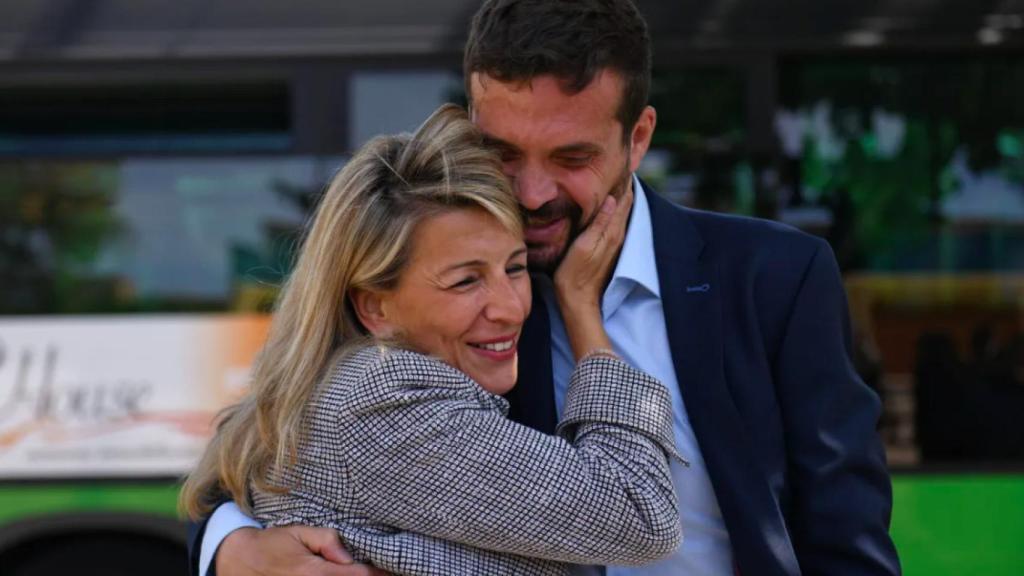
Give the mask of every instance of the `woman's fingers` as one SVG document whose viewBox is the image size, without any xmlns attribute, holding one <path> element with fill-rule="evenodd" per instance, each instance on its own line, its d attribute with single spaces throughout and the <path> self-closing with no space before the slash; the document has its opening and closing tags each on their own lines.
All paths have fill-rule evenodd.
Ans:
<svg viewBox="0 0 1024 576">
<path fill-rule="evenodd" d="M 609 348 L 610 342 L 602 325 L 601 302 L 605 284 L 614 265 L 625 236 L 625 230 L 632 204 L 632 191 L 627 189 L 620 198 L 607 196 L 587 227 L 574 241 L 554 276 L 555 291 L 570 340 L 570 344 L 577 358 L 596 348 Z"/>
<path fill-rule="evenodd" d="M 617 204 L 617 200 L 609 195 L 603 202 L 591 222 L 573 242 L 567 255 L 569 259 L 573 257 L 583 257 L 586 261 L 594 258 L 604 242 L 603 241 L 609 227 L 613 222 Z"/>
<path fill-rule="evenodd" d="M 587 228 L 583 234 L 592 234 L 596 240 L 600 240 L 612 224 L 615 218 L 618 202 L 613 196 L 608 195 L 603 202 L 594 218 L 592 223 Z"/>
<path fill-rule="evenodd" d="M 632 190 L 627 190 L 620 199 L 610 195 L 605 198 L 591 222 L 574 241 L 555 275 L 556 288 L 568 295 L 573 292 L 588 301 L 599 302 L 604 283 L 614 264 L 615 257 L 621 247 L 632 203 Z"/>
<path fill-rule="evenodd" d="M 592 234 L 592 244 L 588 244 L 592 252 L 591 258 L 598 260 L 608 260 L 608 264 L 622 244 L 632 204 L 633 195 L 631 190 L 627 190 L 622 197 L 617 199 L 610 195 L 606 198 L 590 226 L 584 232 Z"/>
<path fill-rule="evenodd" d="M 616 209 L 614 213 L 610 224 L 610 228 L 615 231 L 623 238 L 624 238 L 634 198 L 634 194 L 631 188 L 626 190 L 622 197 L 618 200 Z"/>
</svg>

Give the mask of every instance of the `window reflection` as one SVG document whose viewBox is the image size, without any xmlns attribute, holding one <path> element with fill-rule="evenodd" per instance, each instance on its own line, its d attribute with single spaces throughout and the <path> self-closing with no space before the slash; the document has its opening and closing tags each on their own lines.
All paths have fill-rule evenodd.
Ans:
<svg viewBox="0 0 1024 576">
<path fill-rule="evenodd" d="M 681 204 L 711 210 L 752 214 L 754 210 L 749 161 L 744 155 L 746 131 L 744 84 L 740 70 L 729 68 L 699 68 L 656 73 L 652 79 L 651 102 L 658 112 L 657 126 L 650 150 L 641 169 L 642 176 L 662 194 Z"/>
<path fill-rule="evenodd" d="M 353 151 L 375 135 L 412 131 L 440 105 L 447 102 L 459 102 L 465 105 L 461 75 L 441 70 L 419 70 L 415 71 L 362 71 L 351 75 L 349 90 L 350 146 Z"/>
<path fill-rule="evenodd" d="M 655 72 L 651 99 L 658 111 L 658 130 L 641 172 L 648 182 L 667 197 L 691 207 L 774 218 L 828 239 L 844 273 L 853 322 L 852 362 L 864 381 L 883 397 L 884 411 L 880 429 L 893 465 L 1024 462 L 1024 439 L 1015 420 L 1024 412 L 1024 279 L 1024 107 L 1024 61 L 996 57 L 904 58 L 889 55 L 863 58 L 846 56 L 781 59 L 779 68 L 780 106 L 775 112 L 773 126 L 778 147 L 777 158 L 755 158 L 750 155 L 745 84 L 741 69 L 725 67 Z"/>
<path fill-rule="evenodd" d="M 300 157 L 228 158 L 132 158 L 102 162 L 36 161 L 0 163 L 0 198 L 4 205 L 0 268 L 6 281 L 0 288 L 0 312 L 10 314 L 263 309 L 289 268 L 300 228 L 326 182 L 342 162 L 338 159 Z"/>
<path fill-rule="evenodd" d="M 885 400 L 883 427 L 891 464 L 898 466 L 934 463 L 1024 461 L 1024 439 L 1015 420 L 1024 410 L 1024 350 L 1021 346 L 1024 293 L 1024 182 L 1022 150 L 1024 118 L 1024 63 L 1017 59 L 991 57 L 889 58 L 811 58 L 786 62 L 781 79 L 783 108 L 777 111 L 774 124 L 785 156 L 780 168 L 778 218 L 828 237 L 844 270 L 855 328 L 855 352 L 862 375 L 877 374 L 877 388 Z"/>
</svg>

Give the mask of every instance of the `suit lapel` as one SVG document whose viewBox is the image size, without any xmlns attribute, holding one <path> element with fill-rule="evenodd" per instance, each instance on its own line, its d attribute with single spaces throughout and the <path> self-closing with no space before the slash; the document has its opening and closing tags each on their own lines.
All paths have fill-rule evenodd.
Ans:
<svg viewBox="0 0 1024 576">
<path fill-rule="evenodd" d="M 647 194 L 652 216 L 655 253 L 665 317 L 673 363 L 688 416 L 700 447 L 729 533 L 735 561 L 743 574 L 787 574 L 783 566 L 796 564 L 780 512 L 746 436 L 746 428 L 736 408 L 725 379 L 723 354 L 722 295 L 716 262 L 706 254 L 703 239 L 685 212 L 652 192 Z"/>
<path fill-rule="evenodd" d="M 524 325 L 519 343 L 518 362 L 518 384 L 505 397 L 510 403 L 509 416 L 512 420 L 548 434 L 553 434 L 557 423 L 557 417 L 554 399 L 550 333 L 550 328 L 546 305 L 534 281 L 532 310 Z"/>
</svg>

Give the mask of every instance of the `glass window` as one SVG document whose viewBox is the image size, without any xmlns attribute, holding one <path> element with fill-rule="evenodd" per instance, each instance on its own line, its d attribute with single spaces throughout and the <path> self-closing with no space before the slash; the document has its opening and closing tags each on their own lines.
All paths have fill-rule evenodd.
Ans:
<svg viewBox="0 0 1024 576">
<path fill-rule="evenodd" d="M 446 102 L 455 102 L 465 104 L 461 75 L 446 71 L 425 70 L 421 71 L 407 71 L 359 72 L 352 74 L 350 81 L 349 116 L 350 122 L 349 145 L 354 150 L 374 136 L 415 130 L 438 106 Z"/>
<path fill-rule="evenodd" d="M 641 175 L 662 194 L 679 203 L 711 210 L 753 213 L 753 199 L 749 179 L 750 165 L 744 155 L 746 132 L 744 85 L 741 70 L 730 68 L 698 68 L 684 70 L 656 71 L 652 78 L 651 103 L 658 112 L 657 125 L 651 148 L 640 170 Z"/>
<path fill-rule="evenodd" d="M 284 83 L 261 83 L 257 84 L 200 84 L 8 87 L 0 91 L 0 156 L 98 156 L 148 153 L 173 154 L 287 151 L 291 145 L 288 90 Z"/>
<path fill-rule="evenodd" d="M 6 281 L 0 285 L 0 314 L 223 310 L 265 310 L 278 284 L 289 269 L 298 232 L 326 183 L 341 164 L 341 159 L 304 157 L 220 157 L 216 158 L 126 158 L 103 162 L 43 160 L 0 163 L 0 272 Z"/>
<path fill-rule="evenodd" d="M 783 163 L 777 196 L 780 218 L 828 237 L 845 272 L 856 333 L 855 344 L 861 372 L 883 395 L 886 409 L 882 429 L 895 467 L 923 464 L 1024 462 L 1024 431 L 1017 422 L 1024 409 L 1024 284 L 1019 273 L 1024 267 L 1024 61 L 1016 57 L 943 56 L 924 57 L 846 57 L 794 59 L 781 66 L 782 107 L 776 115 L 776 130 L 788 159 Z"/>
</svg>

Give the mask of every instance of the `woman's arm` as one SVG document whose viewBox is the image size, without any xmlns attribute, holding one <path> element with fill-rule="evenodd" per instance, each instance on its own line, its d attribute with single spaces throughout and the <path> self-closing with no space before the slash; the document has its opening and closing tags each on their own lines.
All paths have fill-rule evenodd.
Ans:
<svg viewBox="0 0 1024 576">
<path fill-rule="evenodd" d="M 671 403 L 663 384 L 615 359 L 597 356 L 583 360 L 574 372 L 559 436 L 549 436 L 507 420 L 497 402 L 460 373 L 415 353 L 391 352 L 343 396 L 325 395 L 325 401 L 337 417 L 332 430 L 314 428 L 314 438 L 330 443 L 317 454 L 337 457 L 338 467 L 347 471 L 356 495 L 372 520 L 394 527 L 499 552 L 577 563 L 634 564 L 650 562 L 676 549 L 680 540 L 679 516 L 666 454 L 674 454 L 671 431 Z"/>
</svg>

